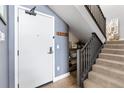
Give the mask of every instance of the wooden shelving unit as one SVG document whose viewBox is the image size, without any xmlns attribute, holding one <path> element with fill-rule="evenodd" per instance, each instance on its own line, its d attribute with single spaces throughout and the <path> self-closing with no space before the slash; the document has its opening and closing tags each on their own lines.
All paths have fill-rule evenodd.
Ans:
<svg viewBox="0 0 124 93">
<path fill-rule="evenodd" d="M 68 49 L 70 50 L 69 53 L 69 70 L 70 72 L 76 70 L 77 64 L 77 49 L 73 48 L 75 49 Z"/>
</svg>

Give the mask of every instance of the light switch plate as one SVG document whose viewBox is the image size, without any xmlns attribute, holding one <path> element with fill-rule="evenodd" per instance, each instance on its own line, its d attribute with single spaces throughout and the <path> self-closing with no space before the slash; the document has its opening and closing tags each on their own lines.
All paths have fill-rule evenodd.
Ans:
<svg viewBox="0 0 124 93">
<path fill-rule="evenodd" d="M 4 41 L 5 39 L 5 35 L 1 30 L 0 32 L 0 41 Z"/>
<path fill-rule="evenodd" d="M 57 49 L 61 48 L 60 47 L 57 43 Z"/>
<path fill-rule="evenodd" d="M 57 71 L 60 71 L 60 67 L 58 65 L 57 67 Z"/>
</svg>

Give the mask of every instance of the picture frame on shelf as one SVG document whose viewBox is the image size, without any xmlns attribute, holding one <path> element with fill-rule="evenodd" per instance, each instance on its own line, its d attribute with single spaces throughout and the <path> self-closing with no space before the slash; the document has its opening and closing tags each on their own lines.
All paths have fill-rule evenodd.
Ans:
<svg viewBox="0 0 124 93">
<path fill-rule="evenodd" d="M 3 23 L 5 26 L 7 23 L 7 10 L 5 5 L 0 5 L 0 19 Z"/>
</svg>

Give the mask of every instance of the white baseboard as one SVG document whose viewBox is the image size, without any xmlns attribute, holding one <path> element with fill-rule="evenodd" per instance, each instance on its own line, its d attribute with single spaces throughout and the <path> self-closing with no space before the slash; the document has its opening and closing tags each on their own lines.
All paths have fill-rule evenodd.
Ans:
<svg viewBox="0 0 124 93">
<path fill-rule="evenodd" d="M 67 77 L 70 76 L 70 72 L 63 74 L 54 78 L 53 81 L 54 82 L 55 82 L 62 79 Z"/>
</svg>

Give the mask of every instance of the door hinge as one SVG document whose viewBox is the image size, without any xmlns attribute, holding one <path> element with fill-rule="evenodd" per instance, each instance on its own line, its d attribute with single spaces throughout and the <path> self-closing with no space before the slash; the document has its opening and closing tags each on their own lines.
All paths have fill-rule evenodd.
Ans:
<svg viewBox="0 0 124 93">
<path fill-rule="evenodd" d="M 17 85 L 18 87 L 19 89 L 19 84 Z"/>
<path fill-rule="evenodd" d="M 19 22 L 19 15 L 17 18 L 17 22 Z"/>
<path fill-rule="evenodd" d="M 17 54 L 19 57 L 19 50 L 17 50 Z"/>
</svg>

